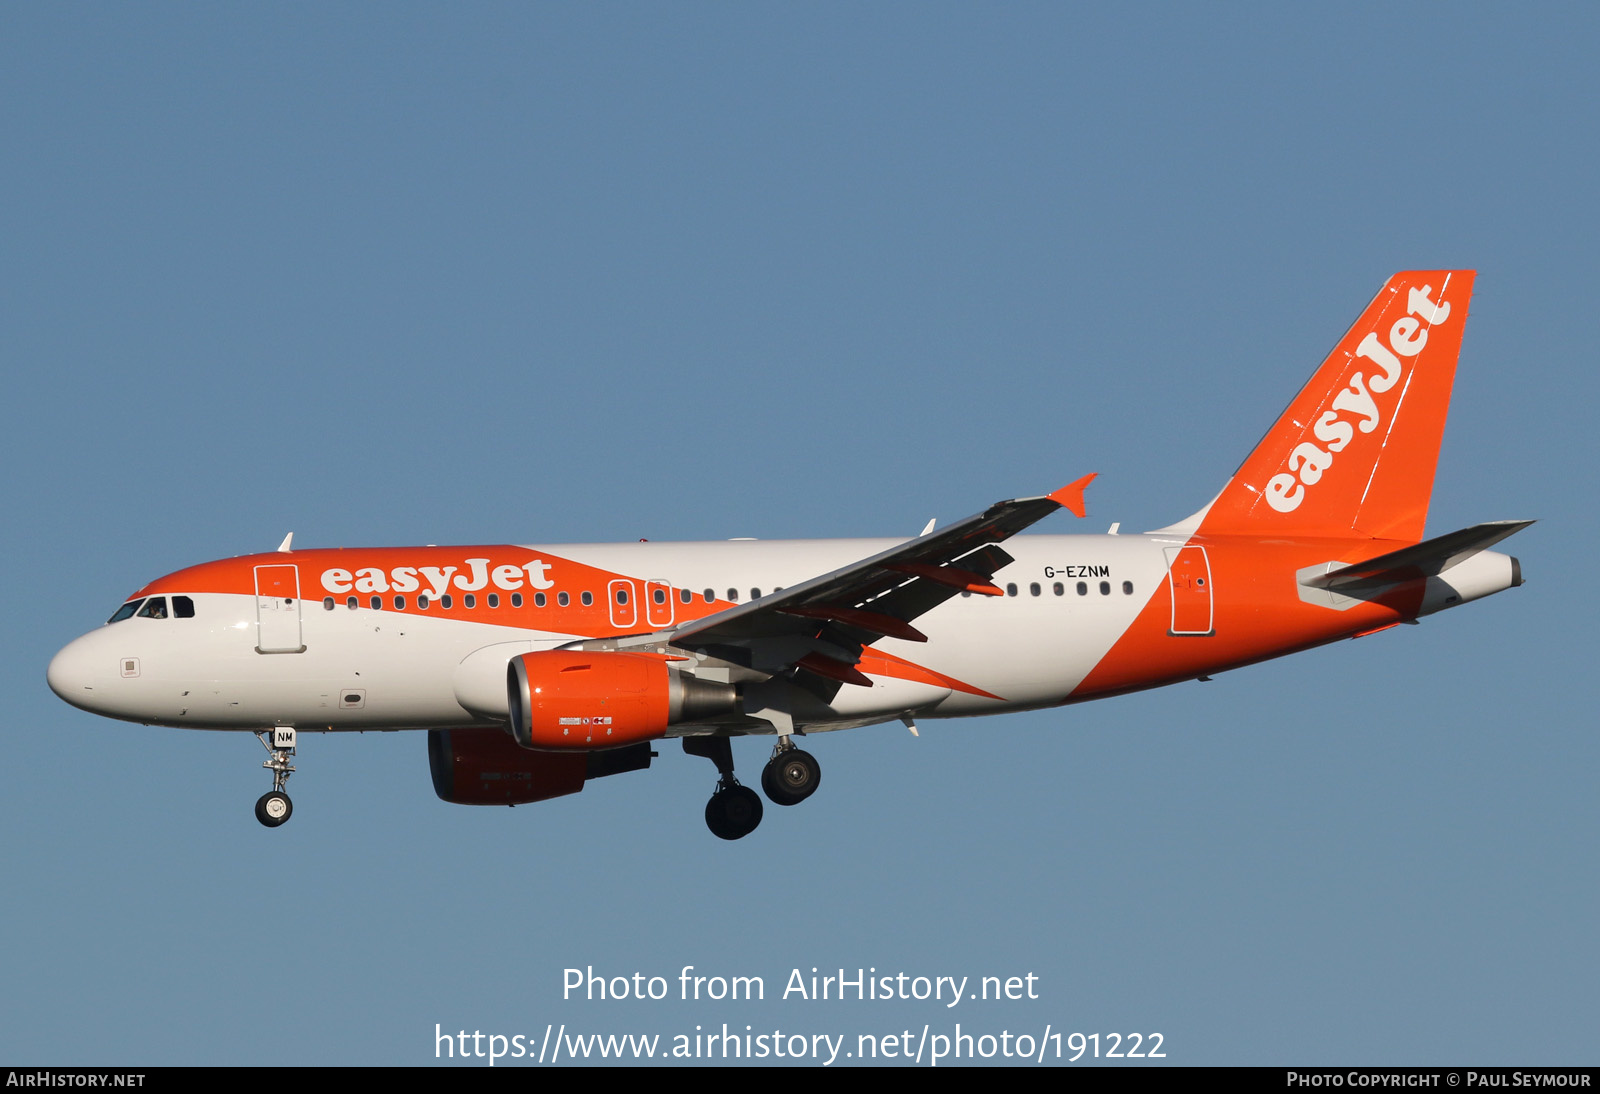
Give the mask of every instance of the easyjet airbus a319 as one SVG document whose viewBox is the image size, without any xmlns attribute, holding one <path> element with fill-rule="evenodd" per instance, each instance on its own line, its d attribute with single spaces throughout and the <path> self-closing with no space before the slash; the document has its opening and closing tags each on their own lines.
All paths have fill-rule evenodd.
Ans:
<svg viewBox="0 0 1600 1094">
<path fill-rule="evenodd" d="M 1215 499 L 1187 520 L 1140 535 L 1017 535 L 1063 507 L 1082 517 L 1087 475 L 1047 495 L 999 502 L 978 514 L 909 539 L 388 548 L 280 550 L 192 566 L 153 581 L 51 661 L 47 680 L 62 700 L 87 711 L 145 724 L 258 733 L 274 783 L 255 808 L 263 825 L 282 825 L 292 810 L 285 790 L 300 731 L 426 729 L 434 788 L 449 803 L 511 806 L 578 792 L 591 779 L 647 768 L 662 737 L 716 763 L 719 782 L 704 812 L 711 831 L 726 840 L 747 836 L 762 819 L 762 799 L 734 777 L 729 738 L 765 734 L 776 741 L 760 782 L 771 802 L 794 806 L 818 789 L 821 768 L 794 738 L 876 723 L 971 716 L 1052 707 L 1183 681 L 1394 626 L 1522 583 L 1518 560 L 1488 549 L 1530 522 L 1494 521 L 1424 540 L 1424 526 L 1474 275 L 1470 270 L 1398 273 L 1378 294 Z"/>
</svg>

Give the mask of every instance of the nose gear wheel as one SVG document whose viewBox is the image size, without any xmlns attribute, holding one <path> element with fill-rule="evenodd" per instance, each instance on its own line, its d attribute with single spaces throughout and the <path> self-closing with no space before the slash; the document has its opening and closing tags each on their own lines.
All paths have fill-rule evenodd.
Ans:
<svg viewBox="0 0 1600 1094">
<path fill-rule="evenodd" d="M 278 827 L 290 819 L 293 809 L 292 801 L 285 791 L 287 780 L 295 769 L 291 761 L 296 752 L 296 736 L 293 728 L 279 727 L 273 730 L 259 731 L 256 735 L 268 752 L 269 758 L 262 766 L 273 772 L 273 789 L 258 799 L 255 808 L 255 816 L 261 824 L 270 828 Z"/>
<path fill-rule="evenodd" d="M 258 821 L 266 827 L 272 828 L 282 825 L 292 816 L 292 802 L 287 795 L 279 791 L 271 791 L 261 797 L 256 803 L 255 812 Z"/>
</svg>

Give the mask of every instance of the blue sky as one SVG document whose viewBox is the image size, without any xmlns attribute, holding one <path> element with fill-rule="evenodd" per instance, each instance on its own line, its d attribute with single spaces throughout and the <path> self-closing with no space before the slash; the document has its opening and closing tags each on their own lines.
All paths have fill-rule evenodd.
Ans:
<svg viewBox="0 0 1600 1094">
<path fill-rule="evenodd" d="M 1597 876 L 1591 547 L 1597 537 L 1591 315 L 1596 287 L 1596 16 L 1590 7 L 921 5 L 207 6 L 11 6 L 0 12 L 0 303 L 7 398 L 4 564 L 15 579 L 0 661 L 11 713 L 0 821 L 0 1061 L 21 1063 L 427 1063 L 445 1030 L 693 1033 L 695 1025 L 855 1035 L 897 1030 L 1160 1032 L 1175 1063 L 1596 1063 Z M 1538 517 L 1514 542 L 1528 585 L 1410 627 L 1193 684 L 1059 711 L 931 725 L 915 740 L 897 724 L 816 739 L 824 788 L 736 845 L 712 840 L 700 818 L 712 767 L 667 745 L 653 770 L 517 811 L 454 808 L 433 797 L 420 734 L 312 738 L 300 752 L 293 823 L 268 833 L 250 812 L 267 783 L 253 739 L 111 723 L 65 707 L 43 683 L 48 658 L 149 578 L 201 560 L 271 548 L 292 528 L 300 545 L 899 535 L 1098 470 L 1087 525 L 1053 517 L 1039 531 L 1158 527 L 1204 504 L 1390 273 L 1439 266 L 1479 270 L 1429 528 Z M 951 1009 L 918 1002 L 828 1004 L 776 998 L 794 967 L 973 977 L 1037 974 L 1040 999 Z M 592 966 L 609 974 L 764 976 L 769 999 L 751 1004 L 563 1001 L 562 969 Z M 734 757 L 753 778 L 767 749 L 745 740 Z"/>
</svg>

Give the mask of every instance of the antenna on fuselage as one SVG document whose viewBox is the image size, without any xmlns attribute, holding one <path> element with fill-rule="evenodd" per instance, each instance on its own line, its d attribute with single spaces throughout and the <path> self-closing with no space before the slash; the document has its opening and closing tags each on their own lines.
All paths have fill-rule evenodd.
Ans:
<svg viewBox="0 0 1600 1094">
<path fill-rule="evenodd" d="M 291 530 L 284 538 L 276 550 L 281 553 L 288 553 L 292 551 L 292 545 L 293 533 Z"/>
</svg>

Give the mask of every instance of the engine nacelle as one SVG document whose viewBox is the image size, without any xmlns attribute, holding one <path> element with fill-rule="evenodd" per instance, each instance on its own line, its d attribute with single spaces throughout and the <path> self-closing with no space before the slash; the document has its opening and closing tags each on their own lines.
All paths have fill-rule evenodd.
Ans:
<svg viewBox="0 0 1600 1094">
<path fill-rule="evenodd" d="M 428 735 L 429 764 L 435 791 L 442 800 L 456 804 L 481 805 L 508 805 L 527 804 L 582 791 L 586 780 L 649 767 L 653 754 L 647 744 L 601 752 L 560 754 L 531 752 L 520 747 L 499 729 L 482 730 L 431 730 Z"/>
<path fill-rule="evenodd" d="M 670 725 L 696 721 L 738 711 L 738 698 L 733 685 L 702 680 L 680 672 L 659 656 L 621 652 L 558 650 L 523 654 L 510 660 L 507 673 L 508 699 L 512 737 L 525 749 L 561 752 L 616 748 L 663 737 Z"/>
</svg>

